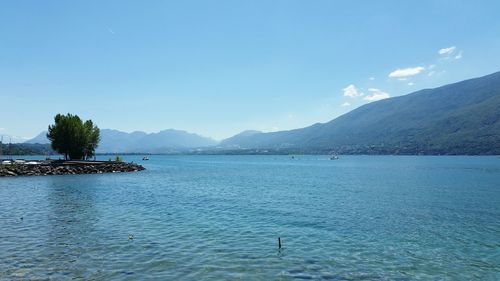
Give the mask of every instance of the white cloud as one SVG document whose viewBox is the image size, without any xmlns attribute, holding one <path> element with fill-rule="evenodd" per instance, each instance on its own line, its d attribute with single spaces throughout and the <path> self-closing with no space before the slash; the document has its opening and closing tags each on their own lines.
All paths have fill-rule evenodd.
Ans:
<svg viewBox="0 0 500 281">
<path fill-rule="evenodd" d="M 342 107 L 346 107 L 352 105 L 348 102 L 346 102 L 341 105 Z"/>
<path fill-rule="evenodd" d="M 375 77 L 369 77 L 369 80 L 373 81 L 374 79 L 375 81 Z"/>
<path fill-rule="evenodd" d="M 455 46 L 451 46 L 453 47 L 444 48 L 439 50 L 438 53 L 442 56 L 441 59 L 442 60 L 450 60 L 452 59 L 457 60 L 462 58 L 462 51 L 457 49 Z"/>
<path fill-rule="evenodd" d="M 4 131 L 6 129 L 4 128 L 0 128 L 0 131 Z"/>
<path fill-rule="evenodd" d="M 454 46 L 450 46 L 452 47 L 444 48 L 441 49 L 437 52 L 441 55 L 445 55 L 448 56 L 452 54 L 456 49 L 456 47 Z"/>
<path fill-rule="evenodd" d="M 385 99 L 390 97 L 390 94 L 382 91 L 382 90 L 374 88 L 370 88 L 369 90 L 371 93 L 371 94 L 365 97 L 364 100 L 371 101 L 369 102 Z"/>
<path fill-rule="evenodd" d="M 343 89 L 343 95 L 346 96 L 353 98 L 358 97 L 364 95 L 364 93 L 360 92 L 361 91 L 352 84 L 350 84 L 350 85 Z"/>
<path fill-rule="evenodd" d="M 418 66 L 419 67 L 406 68 L 402 69 L 398 69 L 394 71 L 389 74 L 389 77 L 394 77 L 398 78 L 405 77 L 413 76 L 418 74 L 425 70 L 425 68 L 424 67 Z"/>
<path fill-rule="evenodd" d="M 407 83 L 408 86 L 413 86 L 415 84 L 412 82 Z"/>
<path fill-rule="evenodd" d="M 437 72 L 433 71 L 430 71 L 428 74 L 428 76 L 432 76 Z"/>
</svg>

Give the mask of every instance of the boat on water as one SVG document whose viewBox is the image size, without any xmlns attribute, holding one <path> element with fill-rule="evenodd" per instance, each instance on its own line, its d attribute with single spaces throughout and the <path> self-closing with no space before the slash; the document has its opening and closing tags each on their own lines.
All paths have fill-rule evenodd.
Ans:
<svg viewBox="0 0 500 281">
<path fill-rule="evenodd" d="M 147 156 L 145 156 L 141 159 L 144 161 L 150 160 L 149 159 L 149 157 Z"/>
<path fill-rule="evenodd" d="M 338 160 L 339 158 L 338 154 L 336 153 L 332 153 L 330 156 L 330 160 Z"/>
</svg>

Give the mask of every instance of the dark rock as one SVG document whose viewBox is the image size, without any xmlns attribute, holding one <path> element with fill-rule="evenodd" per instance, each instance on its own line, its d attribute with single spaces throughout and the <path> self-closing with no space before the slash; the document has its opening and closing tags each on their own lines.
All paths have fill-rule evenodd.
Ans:
<svg viewBox="0 0 500 281">
<path fill-rule="evenodd" d="M 144 167 L 135 163 L 87 161 L 43 161 L 36 165 L 19 164 L 13 165 L 0 165 L 0 177 L 7 176 L 33 176 L 73 174 L 93 174 L 112 173 L 125 172 L 140 171 L 145 169 Z"/>
<path fill-rule="evenodd" d="M 5 172 L 7 176 L 17 176 L 17 174 L 11 171 L 7 170 Z"/>
</svg>

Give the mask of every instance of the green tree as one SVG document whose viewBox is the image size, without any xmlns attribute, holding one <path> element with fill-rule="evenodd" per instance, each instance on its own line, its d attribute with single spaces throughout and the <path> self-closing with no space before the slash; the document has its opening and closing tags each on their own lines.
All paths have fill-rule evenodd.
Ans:
<svg viewBox="0 0 500 281">
<path fill-rule="evenodd" d="M 87 159 L 93 156 L 100 140 L 100 129 L 90 120 L 83 122 L 77 115 L 67 114 L 67 115 L 57 114 L 54 119 L 55 123 L 54 125 L 49 125 L 48 130 L 47 137 L 51 142 L 52 148 L 59 153 L 63 154 L 66 160 L 69 159 Z"/>
</svg>

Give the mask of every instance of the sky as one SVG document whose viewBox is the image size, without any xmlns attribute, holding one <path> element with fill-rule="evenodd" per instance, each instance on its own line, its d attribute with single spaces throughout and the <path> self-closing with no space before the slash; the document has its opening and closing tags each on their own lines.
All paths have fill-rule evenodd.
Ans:
<svg viewBox="0 0 500 281">
<path fill-rule="evenodd" d="M 446 1 L 442 0 L 420 1 L 234 1 L 230 0 L 204 1 L 34 1 L 3 1 L 0 7 L 0 135 L 14 136 L 14 141 L 30 138 L 45 130 L 57 113 L 74 113 L 85 119 L 91 119 L 101 128 L 109 128 L 129 132 L 136 131 L 155 132 L 170 128 L 185 130 L 220 140 L 248 129 L 265 131 L 288 130 L 331 120 L 364 104 L 495 72 L 500 70 L 500 1 Z"/>
</svg>

